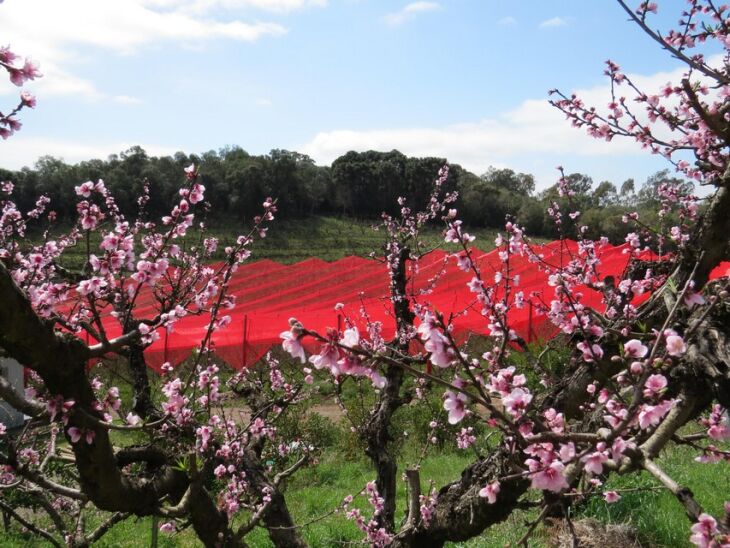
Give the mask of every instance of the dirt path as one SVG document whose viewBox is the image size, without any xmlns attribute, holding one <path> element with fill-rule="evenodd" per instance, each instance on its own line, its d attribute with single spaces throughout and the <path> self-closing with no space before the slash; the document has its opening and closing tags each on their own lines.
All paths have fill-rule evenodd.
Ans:
<svg viewBox="0 0 730 548">
<path fill-rule="evenodd" d="M 307 410 L 307 414 L 316 413 L 336 423 L 342 419 L 344 415 L 340 407 L 334 401 L 325 401 L 316 404 Z M 248 407 L 231 403 L 233 404 L 225 406 L 225 412 L 228 417 L 240 423 L 244 423 L 250 421 L 250 412 Z"/>
</svg>

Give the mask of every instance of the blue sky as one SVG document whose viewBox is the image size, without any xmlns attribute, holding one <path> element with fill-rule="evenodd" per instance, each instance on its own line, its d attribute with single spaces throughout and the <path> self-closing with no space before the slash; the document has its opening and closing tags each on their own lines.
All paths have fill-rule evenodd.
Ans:
<svg viewBox="0 0 730 548">
<path fill-rule="evenodd" d="M 23 130 L 0 145 L 0 166 L 14 168 L 29 165 L 46 153 L 72 161 L 105 156 L 138 143 L 152 154 L 205 151 L 235 144 L 255 154 L 282 147 L 306 153 L 324 165 L 348 150 L 399 149 L 407 154 L 444 156 L 478 173 L 493 165 L 533 173 L 541 188 L 553 183 L 556 165 L 619 183 L 631 176 L 640 181 L 667 164 L 627 142 L 600 143 L 571 128 L 561 114 L 547 105 L 547 89 L 580 90 L 587 100 L 605 106 L 607 89 L 602 63 L 610 57 L 653 91 L 680 73 L 681 67 L 631 24 L 617 3 L 607 0 L 442 0 L 436 1 L 358 0 L 5 0 L 0 6 L 0 42 L 38 62 L 45 77 L 26 86 L 39 97 L 36 110 L 23 113 Z M 0 102 L 10 105 L 19 91 L 8 82 L 1 82 Z M 662 2 L 658 23 L 671 12 L 671 21 L 683 0 Z"/>
</svg>

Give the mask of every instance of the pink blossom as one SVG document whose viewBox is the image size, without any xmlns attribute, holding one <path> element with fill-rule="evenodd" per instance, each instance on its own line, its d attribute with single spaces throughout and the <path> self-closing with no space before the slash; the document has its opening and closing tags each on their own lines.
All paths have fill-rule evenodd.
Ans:
<svg viewBox="0 0 730 548">
<path fill-rule="evenodd" d="M 87 444 L 91 444 L 95 436 L 95 432 L 91 430 L 83 430 L 76 427 L 71 427 L 66 431 L 72 443 L 78 443 L 83 436 Z"/>
<path fill-rule="evenodd" d="M 647 378 L 645 385 L 644 396 L 649 397 L 657 393 L 666 388 L 667 384 L 667 378 L 660 374 L 653 374 Z"/>
<path fill-rule="evenodd" d="M 666 346 L 668 354 L 672 356 L 678 357 L 682 355 L 686 352 L 686 345 L 682 337 L 676 334 L 672 334 L 666 337 Z"/>
<path fill-rule="evenodd" d="M 686 306 L 691 309 L 698 305 L 702 305 L 705 304 L 705 299 L 700 293 L 690 290 L 685 294 L 684 301 Z"/>
<path fill-rule="evenodd" d="M 194 163 L 191 163 L 188 167 L 184 168 L 185 175 L 187 179 L 191 180 L 195 178 L 196 172 L 196 168 Z"/>
<path fill-rule="evenodd" d="M 32 60 L 26 59 L 23 68 L 21 69 L 25 80 L 33 80 L 38 77 L 41 77 L 42 75 L 37 66 Z"/>
<path fill-rule="evenodd" d="M 340 341 L 340 343 L 348 348 L 354 348 L 359 345 L 360 339 L 359 332 L 357 326 L 352 327 L 344 330 L 342 338 Z"/>
<path fill-rule="evenodd" d="M 608 503 L 613 503 L 618 502 L 621 498 L 621 496 L 615 491 L 607 491 L 603 493 L 604 500 Z"/>
<path fill-rule="evenodd" d="M 499 481 L 495 481 L 488 484 L 479 491 L 479 496 L 487 499 L 488 504 L 494 504 L 500 491 L 500 485 Z"/>
<path fill-rule="evenodd" d="M 424 344 L 425 350 L 430 353 L 430 361 L 439 368 L 446 368 L 451 364 L 454 358 L 454 351 L 449 345 L 448 339 L 442 334 L 438 330 L 434 329 L 431 333 L 429 338 Z"/>
<path fill-rule="evenodd" d="M 560 458 L 563 462 L 567 462 L 575 458 L 576 453 L 575 446 L 573 442 L 569 442 L 566 444 L 561 444 L 560 447 L 559 454 Z"/>
<path fill-rule="evenodd" d="M 589 345 L 589 344 L 585 342 L 581 342 L 576 345 L 577 349 L 581 351 L 584 361 L 588 362 L 592 362 L 596 359 L 601 359 L 604 353 L 602 348 L 596 344 Z"/>
<path fill-rule="evenodd" d="M 387 379 L 376 369 L 368 369 L 369 373 L 368 375 L 371 381 L 374 388 L 379 389 L 383 389 L 387 384 Z"/>
<path fill-rule="evenodd" d="M 642 406 L 642 409 L 639 413 L 639 425 L 641 429 L 645 429 L 651 426 L 656 426 L 671 408 L 675 402 L 670 400 L 662 402 L 654 406 L 646 404 Z"/>
<path fill-rule="evenodd" d="M 417 329 L 417 331 L 424 343 L 425 350 L 430 353 L 430 361 L 438 367 L 445 368 L 449 366 L 454 358 L 454 351 L 449 345 L 448 338 L 437 329 L 436 324 L 436 318 L 427 311 L 423 317 L 421 323 Z"/>
<path fill-rule="evenodd" d="M 282 332 L 280 336 L 283 340 L 282 346 L 285 351 L 289 353 L 292 357 L 300 359 L 301 363 L 306 363 L 306 356 L 305 351 L 301 343 L 299 333 L 295 333 L 293 329 L 291 330 Z"/>
<path fill-rule="evenodd" d="M 532 482 L 531 486 L 536 489 L 547 490 L 555 492 L 559 492 L 564 489 L 569 488 L 563 472 L 565 467 L 560 461 L 554 459 L 546 468 L 532 475 Z"/>
<path fill-rule="evenodd" d="M 196 431 L 196 435 L 198 439 L 198 443 L 197 444 L 202 450 L 206 450 L 208 446 L 208 443 L 211 437 L 212 431 L 211 427 L 205 425 L 200 427 Z"/>
<path fill-rule="evenodd" d="M 75 189 L 76 194 L 85 198 L 90 197 L 91 193 L 94 189 L 94 182 L 88 181 L 84 183 L 83 182 L 80 186 L 76 186 Z"/>
<path fill-rule="evenodd" d="M 715 404 L 710 415 L 709 419 L 703 419 L 702 422 L 708 429 L 707 433 L 710 438 L 720 441 L 727 439 L 730 439 L 730 427 L 727 413 L 720 404 Z"/>
<path fill-rule="evenodd" d="M 467 428 L 462 428 L 460 432 L 456 436 L 456 446 L 460 449 L 468 449 L 478 440 L 474 434 L 474 429 L 470 426 Z"/>
<path fill-rule="evenodd" d="M 34 95 L 27 91 L 23 91 L 21 94 L 21 101 L 23 105 L 33 109 L 37 105 L 37 100 Z"/>
<path fill-rule="evenodd" d="M 519 417 L 532 400 L 532 395 L 521 388 L 514 388 L 510 394 L 503 399 L 503 404 L 505 408 L 513 417 Z"/>
<path fill-rule="evenodd" d="M 327 368 L 333 371 L 333 374 L 336 374 L 337 367 L 337 363 L 340 357 L 337 347 L 331 344 L 324 344 L 321 349 L 320 353 L 317 355 L 313 355 L 309 358 L 309 362 L 317 369 Z"/>
<path fill-rule="evenodd" d="M 563 432 L 565 425 L 564 415 L 562 413 L 558 413 L 554 408 L 548 408 L 543 414 L 547 421 L 547 423 L 551 430 L 558 433 Z"/>
<path fill-rule="evenodd" d="M 162 524 L 159 527 L 160 532 L 166 533 L 167 534 L 174 533 L 176 529 L 174 522 L 166 522 Z"/>
<path fill-rule="evenodd" d="M 83 280 L 78 284 L 77 288 L 78 292 L 82 295 L 87 296 L 91 295 L 95 297 L 99 297 L 101 295 L 102 289 L 107 286 L 107 282 L 99 277 L 93 277 L 87 280 Z"/>
<path fill-rule="evenodd" d="M 443 405 L 444 409 L 448 412 L 448 422 L 451 424 L 456 424 L 464 418 L 466 414 L 466 408 L 465 404 L 468 400 L 467 396 L 462 393 L 456 393 L 448 389 L 445 394 L 446 398 Z"/>
<path fill-rule="evenodd" d="M 635 339 L 631 339 L 624 344 L 624 352 L 626 357 L 635 359 L 638 358 L 642 358 L 646 356 L 648 352 L 648 347 L 642 344 L 639 340 Z"/>
<path fill-rule="evenodd" d="M 190 203 L 194 204 L 198 203 L 202 201 L 204 197 L 205 186 L 195 183 L 192 188 L 189 195 L 189 199 Z"/>
<path fill-rule="evenodd" d="M 713 541 L 713 537 L 718 534 L 717 523 L 713 517 L 703 512 L 698 518 L 698 520 L 691 528 L 692 534 L 690 538 L 691 543 L 701 548 L 720 548 L 720 545 L 715 544 Z"/>
<path fill-rule="evenodd" d="M 730 429 L 727 425 L 723 424 L 715 424 L 709 428 L 707 433 L 710 438 L 720 441 L 730 439 Z"/>
<path fill-rule="evenodd" d="M 608 459 L 608 454 L 604 451 L 596 451 L 582 458 L 582 460 L 584 463 L 585 470 L 595 475 L 600 475 L 603 470 L 603 465 Z"/>
</svg>

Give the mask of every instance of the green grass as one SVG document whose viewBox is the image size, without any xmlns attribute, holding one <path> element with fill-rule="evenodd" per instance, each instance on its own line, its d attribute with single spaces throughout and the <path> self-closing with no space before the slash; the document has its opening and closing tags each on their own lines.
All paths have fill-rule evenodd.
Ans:
<svg viewBox="0 0 730 548">
<path fill-rule="evenodd" d="M 624 476 L 612 476 L 607 483 L 606 489 L 652 488 L 652 490 L 625 493 L 617 503 L 608 504 L 600 497 L 593 498 L 581 514 L 593 517 L 607 523 L 629 523 L 635 526 L 647 544 L 656 546 L 679 547 L 691 546 L 688 540 L 690 523 L 685 514 L 683 507 L 670 492 L 664 489 L 653 489 L 661 485 L 646 472 Z M 657 463 L 676 481 L 681 485 L 691 488 L 697 500 L 706 512 L 720 517 L 724 514 L 723 505 L 730 492 L 730 463 L 704 464 L 693 462 L 697 452 L 686 447 L 671 447 Z"/>
<path fill-rule="evenodd" d="M 317 257 L 327 261 L 333 261 L 350 255 L 365 256 L 381 250 L 386 235 L 381 231 L 372 230 L 376 221 L 364 221 L 347 218 L 317 216 L 300 220 L 276 220 L 271 223 L 266 238 L 256 239 L 252 247 L 253 254 L 251 260 L 269 259 L 288 264 L 294 263 L 311 257 Z M 245 225 L 220 221 L 208 229 L 208 235 L 220 238 L 216 259 L 223 258 L 222 251 L 226 246 L 234 244 L 238 235 L 248 233 Z M 72 248 L 67 249 L 63 256 L 62 264 L 67 267 L 78 268 L 82 266 L 87 256 L 87 244 L 84 239 Z M 421 240 L 426 248 L 456 249 L 453 244 L 447 245 L 443 242 L 441 225 L 435 225 L 423 230 Z M 477 237 L 474 245 L 485 251 L 493 250 L 496 231 L 489 229 L 468 230 Z M 99 254 L 100 232 L 90 234 L 89 243 L 90 252 Z M 186 239 L 191 246 L 198 241 L 200 233 L 196 230 L 190 230 Z M 53 234 L 62 234 L 63 228 L 59 227 Z"/>
<path fill-rule="evenodd" d="M 340 513 L 331 513 L 348 494 L 357 494 L 374 476 L 370 463 L 364 458 L 348 459 L 336 444 L 324 451 L 316 464 L 300 471 L 284 485 L 287 502 L 296 522 L 305 525 L 301 532 L 311 547 L 334 547 L 343 542 L 358 542 L 363 538 L 358 529 Z M 656 490 L 657 482 L 646 474 L 632 474 L 625 476 L 610 476 L 604 489 L 649 489 L 624 494 L 618 503 L 608 504 L 598 495 L 575 509 L 575 519 L 591 517 L 606 523 L 631 523 L 647 546 L 666 547 L 688 547 L 689 523 L 680 504 L 665 490 Z M 700 464 L 693 461 L 696 452 L 682 447 L 671 447 L 658 463 L 682 485 L 690 486 L 705 510 L 721 516 L 724 499 L 730 491 L 730 463 Z M 447 448 L 430 454 L 423 462 L 421 468 L 422 488 L 427 491 L 430 480 L 438 488 L 458 478 L 461 470 L 473 460 L 473 452 Z M 526 524 L 535 517 L 535 512 L 516 511 L 506 521 L 491 528 L 479 537 L 463 543 L 449 543 L 450 547 L 500 547 L 514 542 L 526 531 Z M 149 546 L 152 527 L 152 518 L 131 518 L 114 527 L 97 546 L 106 547 Z M 191 530 L 186 530 L 172 535 L 159 534 L 159 547 L 190 547 L 200 545 Z M 0 544 L 4 547 L 48 546 L 21 534 L 14 523 L 11 532 L 4 535 Z M 256 528 L 245 540 L 253 548 L 263 548 L 272 546 L 264 529 Z M 400 472 L 417 460 L 417 445 L 408 443 L 404 448 L 398 464 Z M 406 495 L 404 482 L 399 481 L 397 522 L 403 519 Z M 530 542 L 530 546 L 547 546 L 545 529 L 539 528 Z M 354 504 L 368 514 L 369 508 L 360 496 Z"/>
<path fill-rule="evenodd" d="M 358 221 L 353 219 L 328 217 L 315 217 L 299 221 L 273 221 L 266 239 L 255 242 L 253 249 L 254 253 L 253 258 L 266 258 L 287 263 L 295 262 L 311 257 L 316 257 L 329 261 L 335 260 L 350 255 L 367 256 L 373 251 L 377 252 L 381 250 L 385 236 L 382 230 L 376 231 L 372 229 L 375 222 Z M 423 231 L 421 240 L 427 248 L 446 247 L 443 241 L 441 226 L 436 225 Z M 484 250 L 491 250 L 494 246 L 493 241 L 497 231 L 483 229 L 472 231 L 477 237 L 475 245 Z"/>
</svg>

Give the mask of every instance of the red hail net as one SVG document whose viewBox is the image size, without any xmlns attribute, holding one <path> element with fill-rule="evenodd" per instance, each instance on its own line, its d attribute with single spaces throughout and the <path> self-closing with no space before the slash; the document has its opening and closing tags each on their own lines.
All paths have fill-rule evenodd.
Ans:
<svg viewBox="0 0 730 548">
<path fill-rule="evenodd" d="M 342 313 L 352 319 L 359 318 L 361 309 L 365 309 L 370 320 L 382 322 L 382 335 L 386 340 L 394 336 L 395 326 L 390 302 L 387 271 L 382 263 L 358 257 L 347 257 L 331 263 L 314 258 L 290 265 L 282 265 L 267 259 L 243 265 L 233 274 L 228 291 L 236 296 L 236 308 L 226 312 L 233 319 L 227 327 L 212 333 L 212 346 L 221 359 L 236 368 L 252 365 L 274 346 L 281 343 L 280 333 L 288 328 L 288 319 L 294 317 L 307 328 L 324 334 L 328 327 L 342 327 Z M 474 274 L 458 270 L 444 251 L 437 250 L 422 258 L 411 275 L 408 291 L 419 301 L 427 301 L 447 318 L 453 313 L 454 338 L 461 343 L 472 334 L 488 334 L 487 323 L 467 285 Z M 554 337 L 558 330 L 538 308 L 540 304 L 549 305 L 555 289 L 548 285 L 548 275 L 525 257 L 514 255 L 509 258 L 511 274 L 520 276 L 518 290 L 525 294 L 525 306 L 520 309 L 513 308 L 508 315 L 509 327 L 527 342 Z M 159 328 L 160 338 L 144 351 L 148 365 L 159 372 L 164 361 L 179 365 L 198 347 L 207 332 L 209 314 L 188 316 L 176 322 L 171 331 Z M 600 279 L 610 275 L 620 279 L 628 263 L 627 244 L 619 246 L 604 245 L 598 251 L 600 261 L 597 269 Z M 578 252 L 578 244 L 572 241 L 557 241 L 533 248 L 544 262 L 555 267 L 566 265 Z M 502 265 L 497 250 L 486 253 L 474 249 L 475 257 L 485 283 L 489 284 Z M 143 317 L 154 310 L 154 296 L 148 288 L 140 293 L 135 317 Z M 582 305 L 600 308 L 602 293 L 585 287 L 579 287 Z M 121 332 L 118 320 L 107 314 L 102 321 L 109 337 L 118 336 Z M 711 279 L 730 275 L 730 263 L 722 263 L 711 273 Z M 334 310 L 336 302 L 345 305 L 341 313 Z M 646 294 L 634 299 L 634 304 L 644 301 Z M 310 340 L 308 350 L 315 350 L 316 343 Z M 358 320 L 362 332 L 366 321 Z"/>
</svg>

